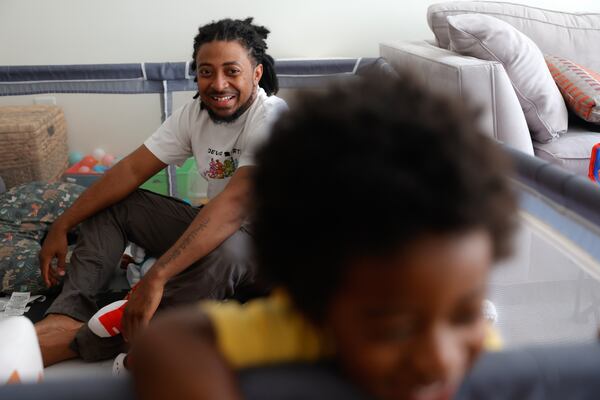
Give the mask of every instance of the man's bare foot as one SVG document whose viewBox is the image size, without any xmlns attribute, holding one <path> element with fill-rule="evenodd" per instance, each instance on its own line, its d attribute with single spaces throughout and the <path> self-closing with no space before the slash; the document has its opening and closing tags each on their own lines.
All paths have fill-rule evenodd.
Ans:
<svg viewBox="0 0 600 400">
<path fill-rule="evenodd" d="M 69 348 L 69 344 L 72 342 L 83 323 L 68 316 L 56 314 L 50 314 L 47 317 L 35 324 L 43 360 L 45 367 L 65 360 L 77 357 L 77 353 Z"/>
</svg>

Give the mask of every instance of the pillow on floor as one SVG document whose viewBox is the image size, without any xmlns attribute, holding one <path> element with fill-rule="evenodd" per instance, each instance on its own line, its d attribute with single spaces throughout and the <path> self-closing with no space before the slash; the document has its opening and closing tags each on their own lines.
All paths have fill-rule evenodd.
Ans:
<svg viewBox="0 0 600 400">
<path fill-rule="evenodd" d="M 502 63 L 513 86 L 525 115 L 527 123 L 534 139 L 545 144 L 555 139 L 561 134 L 566 132 L 568 127 L 568 113 L 562 97 L 546 65 L 543 55 L 534 42 L 511 25 L 491 16 L 479 14 L 464 14 L 447 17 L 449 27 L 450 47 L 455 52 L 485 60 L 496 61 Z"/>
<path fill-rule="evenodd" d="M 551 55 L 545 55 L 545 59 L 551 73 L 569 108 L 577 115 L 586 121 L 591 123 L 600 124 L 600 73 L 591 70 L 583 67 L 565 58 Z"/>
<path fill-rule="evenodd" d="M 17 291 L 28 291 L 34 293 L 39 293 L 46 290 L 40 275 L 38 256 L 41 246 L 41 242 L 50 226 L 62 212 L 66 210 L 85 189 L 78 185 L 60 182 L 50 184 L 35 182 L 11 188 L 8 192 L 0 195 L 0 292 L 7 294 Z"/>
<path fill-rule="evenodd" d="M 14 187 L 0 195 L 0 224 L 9 224 L 15 226 L 19 226 L 25 224 L 50 224 L 71 205 L 76 198 L 86 189 L 79 185 L 63 182 L 48 183 L 38 182 L 32 182 Z"/>
</svg>

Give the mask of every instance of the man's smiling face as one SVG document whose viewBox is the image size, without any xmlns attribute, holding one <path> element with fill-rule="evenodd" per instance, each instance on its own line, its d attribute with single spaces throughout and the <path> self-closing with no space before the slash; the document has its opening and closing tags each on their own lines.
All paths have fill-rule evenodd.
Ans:
<svg viewBox="0 0 600 400">
<path fill-rule="evenodd" d="M 254 100 L 259 82 L 263 71 L 262 64 L 255 65 L 247 50 L 237 41 L 213 41 L 202 45 L 198 50 L 196 60 L 197 68 L 197 79 L 198 89 L 202 103 L 208 110 L 212 119 L 218 122 L 231 122 L 245 112 Z"/>
</svg>

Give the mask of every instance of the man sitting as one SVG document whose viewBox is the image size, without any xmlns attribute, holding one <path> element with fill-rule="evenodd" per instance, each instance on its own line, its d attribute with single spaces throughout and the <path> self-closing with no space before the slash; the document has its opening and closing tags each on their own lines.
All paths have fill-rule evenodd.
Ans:
<svg viewBox="0 0 600 400">
<path fill-rule="evenodd" d="M 150 320 L 158 309 L 205 298 L 222 299 L 232 296 L 237 289 L 250 287 L 256 284 L 256 265 L 250 251 L 250 227 L 247 220 L 255 149 L 267 136 L 271 123 L 279 112 L 287 107 L 284 101 L 272 95 L 279 90 L 272 59 L 266 52 L 268 29 L 253 24 L 251 18 L 244 20 L 226 19 L 200 27 L 194 42 L 192 70 L 196 73 L 198 92 L 194 99 L 175 112 L 144 144 L 120 162 L 84 193 L 53 225 L 39 254 L 43 278 L 48 286 L 57 284 L 64 274 L 64 285 L 61 293 L 47 311 L 48 316 L 36 325 L 45 366 L 77 356 L 90 361 L 113 357 L 125 348 L 123 340 L 131 341 Z M 107 287 L 128 241 L 138 244 L 158 260 L 149 273 L 138 283 L 125 310 L 122 335 L 104 341 L 92 334 L 84 323 L 97 311 L 95 296 Z M 199 210 L 180 201 L 137 189 L 139 185 L 169 164 L 180 164 L 193 155 L 201 173 L 208 181 L 209 204 Z M 71 268 L 65 272 L 66 233 L 81 222 L 79 240 L 71 260 Z"/>
</svg>

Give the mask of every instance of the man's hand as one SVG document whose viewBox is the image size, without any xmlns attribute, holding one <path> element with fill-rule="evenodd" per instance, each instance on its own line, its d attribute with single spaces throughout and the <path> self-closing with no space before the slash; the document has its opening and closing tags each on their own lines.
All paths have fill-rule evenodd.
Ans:
<svg viewBox="0 0 600 400">
<path fill-rule="evenodd" d="M 125 308 L 122 320 L 122 332 L 125 341 L 132 342 L 142 329 L 147 326 L 157 309 L 161 301 L 164 289 L 164 283 L 148 275 L 147 275 L 135 286 L 130 295 L 129 300 Z"/>
<path fill-rule="evenodd" d="M 58 284 L 60 277 L 64 276 L 66 265 L 66 256 L 68 247 L 67 238 L 67 231 L 59 225 L 54 224 L 48 234 L 39 253 L 39 259 L 41 274 L 47 288 Z M 56 258 L 57 260 L 57 264 L 56 269 L 51 267 L 52 260 Z"/>
</svg>

